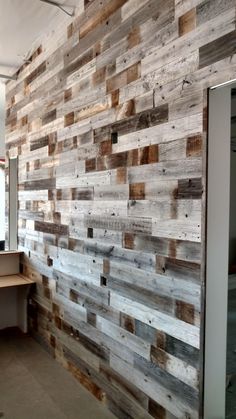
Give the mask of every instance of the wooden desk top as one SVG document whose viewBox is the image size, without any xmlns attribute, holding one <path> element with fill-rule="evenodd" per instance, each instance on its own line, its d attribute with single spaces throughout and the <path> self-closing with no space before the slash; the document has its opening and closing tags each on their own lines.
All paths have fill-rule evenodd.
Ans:
<svg viewBox="0 0 236 419">
<path fill-rule="evenodd" d="M 14 250 L 3 250 L 5 251 L 0 251 L 0 256 L 16 255 L 19 255 L 23 253 L 22 251 Z"/>
<path fill-rule="evenodd" d="M 29 285 L 34 283 L 35 282 L 19 274 L 14 274 L 16 275 L 0 276 L 0 288 L 4 288 L 16 286 Z"/>
</svg>

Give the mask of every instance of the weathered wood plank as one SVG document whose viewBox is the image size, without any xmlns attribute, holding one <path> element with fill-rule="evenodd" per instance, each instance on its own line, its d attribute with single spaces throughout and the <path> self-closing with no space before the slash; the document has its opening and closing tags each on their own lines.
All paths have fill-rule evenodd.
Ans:
<svg viewBox="0 0 236 419">
<path fill-rule="evenodd" d="M 199 50 L 199 68 L 202 68 L 211 64 L 215 62 L 223 59 L 236 53 L 236 32 L 235 30 L 203 46 Z"/>
<path fill-rule="evenodd" d="M 187 411 L 191 418 L 197 418 L 197 413 L 192 407 L 188 407 L 171 393 L 171 398 L 165 393 L 165 389 L 155 379 L 151 377 L 147 377 L 143 372 L 139 372 L 134 370 L 126 363 L 116 357 L 112 356 L 111 359 L 111 365 L 117 372 L 120 371 L 128 379 L 128 374 L 133 383 L 141 390 L 145 390 L 150 397 L 177 417 L 180 417 Z"/>
<path fill-rule="evenodd" d="M 187 12 L 179 18 L 179 35 L 181 36 L 189 32 L 194 29 L 195 29 L 196 25 L 196 9 L 194 8 Z"/>
<path fill-rule="evenodd" d="M 116 133 L 119 135 L 123 135 L 150 127 L 152 127 L 165 122 L 168 120 L 168 105 L 164 105 L 138 114 L 132 117 L 132 115 L 129 119 L 125 119 L 119 122 L 117 122 L 106 127 L 103 126 L 102 128 L 95 130 L 94 135 L 95 142 L 98 142 L 102 140 L 109 139 L 112 133 Z"/>
<path fill-rule="evenodd" d="M 54 234 L 64 235 L 68 235 L 68 226 L 64 225 L 55 224 L 51 223 L 47 223 L 35 221 L 35 231 L 37 231 Z"/>
<path fill-rule="evenodd" d="M 146 307 L 142 304 L 133 301 L 127 298 L 123 297 L 112 291 L 110 297 L 110 301 L 111 307 L 115 309 L 123 312 L 142 321 L 147 324 L 151 325 L 159 330 L 169 334 L 174 337 L 181 340 L 194 347 L 199 348 L 199 329 L 195 326 L 190 325 L 181 321 L 181 320 L 174 319 L 166 314 L 160 312 Z"/>
</svg>

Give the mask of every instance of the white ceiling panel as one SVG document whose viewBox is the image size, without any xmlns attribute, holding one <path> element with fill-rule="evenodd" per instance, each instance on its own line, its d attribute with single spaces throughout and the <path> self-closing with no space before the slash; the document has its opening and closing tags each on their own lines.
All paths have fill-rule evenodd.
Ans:
<svg viewBox="0 0 236 419">
<path fill-rule="evenodd" d="M 65 21 L 70 19 L 68 16 L 56 7 L 37 0 L 0 0 L 0 73 L 11 75 L 22 65 L 32 47 L 33 43 L 44 33 L 55 26 L 61 21 Z M 68 12 L 72 12 L 74 7 L 78 6 L 78 0 L 57 0 Z"/>
</svg>

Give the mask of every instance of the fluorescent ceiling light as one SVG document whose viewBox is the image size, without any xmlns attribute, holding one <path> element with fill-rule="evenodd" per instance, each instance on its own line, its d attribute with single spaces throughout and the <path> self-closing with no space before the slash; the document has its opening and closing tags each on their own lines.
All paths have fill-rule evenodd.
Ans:
<svg viewBox="0 0 236 419">
<path fill-rule="evenodd" d="M 58 7 L 58 8 L 71 17 L 75 16 L 74 15 L 74 10 L 73 11 L 72 13 L 68 12 L 65 8 L 66 7 L 72 8 L 74 9 L 73 6 L 70 6 L 62 5 L 53 0 L 40 0 L 40 1 L 48 4 L 54 6 Z"/>
</svg>

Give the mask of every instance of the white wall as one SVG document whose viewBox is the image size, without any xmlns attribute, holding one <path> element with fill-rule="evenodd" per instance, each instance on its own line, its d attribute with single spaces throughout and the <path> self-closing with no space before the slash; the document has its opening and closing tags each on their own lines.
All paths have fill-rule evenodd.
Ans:
<svg viewBox="0 0 236 419">
<path fill-rule="evenodd" d="M 209 125 L 208 148 L 208 180 L 207 203 L 207 243 L 206 276 L 205 329 L 205 345 L 204 418 L 209 419 L 220 419 L 225 418 L 225 386 L 227 343 L 227 326 L 228 276 L 228 259 L 229 225 L 230 187 L 230 145 L 231 123 L 230 119 L 231 105 L 231 85 L 214 89 L 209 91 Z"/>
</svg>

